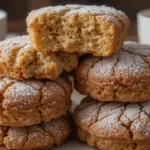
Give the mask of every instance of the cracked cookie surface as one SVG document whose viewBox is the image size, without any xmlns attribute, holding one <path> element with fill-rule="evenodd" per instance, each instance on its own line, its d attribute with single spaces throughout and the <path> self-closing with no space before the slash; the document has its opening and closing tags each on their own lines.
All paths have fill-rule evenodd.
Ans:
<svg viewBox="0 0 150 150">
<path fill-rule="evenodd" d="M 47 52 L 64 51 L 70 53 L 74 52 L 87 53 L 91 53 L 96 56 L 108 56 L 117 51 L 122 46 L 126 36 L 127 31 L 129 24 L 129 20 L 127 16 L 121 11 L 115 9 L 111 7 L 104 6 L 72 5 L 64 5 L 66 6 L 61 6 L 47 7 L 36 10 L 34 10 L 28 15 L 27 20 L 28 32 L 32 43 L 35 49 L 39 51 Z"/>
<path fill-rule="evenodd" d="M 54 79 L 58 77 L 63 71 L 70 71 L 76 68 L 78 64 L 78 55 L 74 53 L 70 54 L 69 54 L 65 52 L 49 53 L 44 53 L 38 52 L 34 49 L 29 40 L 29 36 L 20 36 L 22 37 L 17 37 L 8 39 L 1 42 L 0 43 L 0 74 L 10 77 L 22 80 L 25 79 L 33 78 L 42 79 Z"/>
<path fill-rule="evenodd" d="M 65 117 L 61 117 L 50 121 L 51 122 L 43 123 L 43 122 L 40 124 L 31 126 L 23 127 L 8 127 L 0 126 L 0 149 L 4 150 L 17 149 L 15 150 L 28 149 L 47 149 L 51 148 L 56 145 L 58 145 L 64 142 L 69 136 L 71 132 L 71 127 L 69 122 Z"/>
<path fill-rule="evenodd" d="M 74 115 L 74 119 L 76 124 L 78 128 L 79 136 L 82 141 L 86 141 L 89 145 L 98 147 L 105 150 L 109 150 L 110 147 L 112 147 L 112 150 L 142 150 L 145 146 L 144 142 L 148 144 L 146 150 L 150 149 L 150 101 L 135 103 L 111 102 L 100 102 L 91 98 L 85 98 L 81 103 L 75 110 Z M 120 143 L 120 147 L 119 149 L 119 144 L 117 143 Z"/>
<path fill-rule="evenodd" d="M 69 109 L 70 109 L 71 105 L 71 99 L 72 87 L 71 83 L 67 77 L 61 76 L 58 78 L 54 80 L 36 80 L 32 79 L 28 80 L 20 81 L 9 78 L 3 77 L 1 75 L 0 80 L 0 125 L 7 126 L 27 126 L 31 125 L 38 124 L 42 121 L 46 121 L 45 122 L 49 121 L 54 118 L 57 118 L 66 114 Z"/>
<path fill-rule="evenodd" d="M 75 88 L 82 94 L 88 95 L 92 97 L 101 101 L 114 101 L 133 102 L 144 101 L 150 99 L 150 46 L 136 43 L 132 42 L 125 42 L 124 46 L 115 54 L 106 58 L 100 57 L 87 56 L 81 60 L 79 66 L 75 71 Z"/>
</svg>

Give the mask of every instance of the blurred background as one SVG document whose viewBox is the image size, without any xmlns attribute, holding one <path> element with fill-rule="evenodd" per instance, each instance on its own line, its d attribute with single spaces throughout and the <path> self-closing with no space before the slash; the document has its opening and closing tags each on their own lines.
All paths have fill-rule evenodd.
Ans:
<svg viewBox="0 0 150 150">
<path fill-rule="evenodd" d="M 131 21 L 131 24 L 128 33 L 128 39 L 131 40 L 135 40 L 137 39 L 136 22 L 136 16 L 137 12 L 143 9 L 150 8 L 150 0 L 0 0 L 0 9 L 5 10 L 8 14 L 8 33 L 12 33 L 22 34 L 26 33 L 26 24 L 25 20 L 27 15 L 31 10 L 40 8 L 41 7 L 53 5 L 76 4 L 83 4 L 96 5 L 100 5 L 104 4 L 110 6 L 112 6 L 116 8 L 124 11 L 129 17 Z"/>
</svg>

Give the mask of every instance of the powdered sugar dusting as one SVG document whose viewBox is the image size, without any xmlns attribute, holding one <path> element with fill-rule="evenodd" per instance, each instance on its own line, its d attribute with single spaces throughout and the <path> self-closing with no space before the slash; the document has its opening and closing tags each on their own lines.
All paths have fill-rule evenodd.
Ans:
<svg viewBox="0 0 150 150">
<path fill-rule="evenodd" d="M 40 94 L 39 91 L 38 91 L 32 87 L 28 85 L 23 83 L 18 82 L 12 85 L 13 86 L 7 87 L 9 88 L 5 91 L 4 96 L 3 104 L 4 108 L 7 108 L 11 106 L 11 109 L 16 109 L 21 108 L 32 107 L 30 106 L 34 107 L 37 106 L 38 103 L 40 98 Z"/>
<path fill-rule="evenodd" d="M 100 111 L 98 116 L 98 120 L 101 120 L 107 117 L 108 116 L 112 115 L 113 114 L 117 114 L 115 113 L 124 111 L 124 107 L 122 107 L 123 105 L 123 103 L 118 102 L 114 103 L 116 102 L 112 103 L 114 102 L 110 103 L 109 103 L 101 107 L 101 111 Z"/>
<path fill-rule="evenodd" d="M 112 16 L 107 14 L 108 15 L 103 15 L 99 17 L 101 18 L 112 22 L 114 26 L 118 26 L 118 27 L 122 28 L 122 25 L 121 24 L 116 17 Z"/>
<path fill-rule="evenodd" d="M 124 103 L 106 102 L 101 106 L 100 107 L 101 102 L 97 102 L 99 101 L 89 98 L 78 106 L 75 111 L 75 121 L 76 123 L 79 127 L 93 135 L 103 138 L 124 139 L 142 140 L 146 140 L 150 138 L 150 112 L 148 106 L 149 108 L 150 103 L 149 101 L 140 103 Z M 89 113 L 94 114 L 97 119 L 93 120 L 92 115 L 86 115 L 86 119 L 82 119 L 85 117 L 84 112 L 88 111 L 90 107 L 91 106 Z M 88 124 L 88 126 L 86 126 L 83 120 L 87 120 L 86 124 Z M 94 108 L 91 104 L 91 102 L 95 103 Z M 99 111 L 97 111 L 96 106 L 99 107 Z"/>
<path fill-rule="evenodd" d="M 129 20 L 127 16 L 121 11 L 116 10 L 115 8 L 104 6 L 105 5 L 100 6 L 92 5 L 94 6 L 86 5 L 64 5 L 66 6 L 61 6 L 47 7 L 39 9 L 35 11 L 32 11 L 29 15 L 27 19 L 28 25 L 32 23 L 35 19 L 41 15 L 49 13 L 56 13 L 62 15 L 66 15 L 66 16 L 74 14 L 87 14 L 98 15 L 103 18 L 105 18 L 113 23 L 113 24 L 118 26 L 121 27 L 121 25 L 119 19 L 123 21 L 128 27 L 129 23 Z"/>
<path fill-rule="evenodd" d="M 42 97 L 41 104 L 48 103 L 52 105 L 56 104 L 56 103 L 64 98 L 65 99 L 66 99 L 66 95 L 64 89 L 59 85 L 53 82 L 46 82 L 44 87 L 41 92 L 42 92 Z"/>
<path fill-rule="evenodd" d="M 86 5 L 88 6 L 82 7 L 79 9 L 77 9 L 67 12 L 66 15 L 75 14 L 87 14 L 98 15 L 103 18 L 105 17 L 106 19 L 110 21 L 116 25 L 119 25 L 117 26 L 121 27 L 121 25 L 118 19 L 122 20 L 126 25 L 127 23 L 127 27 L 129 24 L 129 20 L 127 16 L 121 11 L 119 11 L 112 7 L 108 7 L 104 5 L 100 6 L 90 6 Z"/>
<path fill-rule="evenodd" d="M 29 80 L 22 81 L 22 82 L 31 86 L 37 90 L 39 90 L 43 88 L 43 82 L 41 82 L 38 80 L 29 79 Z"/>
<path fill-rule="evenodd" d="M 53 105 L 59 101 L 64 101 L 70 99 L 71 94 L 72 90 L 71 84 L 69 80 L 68 80 L 63 77 L 57 78 L 55 84 L 55 80 L 51 81 L 45 80 L 42 81 L 38 80 L 32 80 L 34 79 L 20 81 L 14 80 L 10 78 L 5 77 L 1 77 L 0 82 L 0 93 L 3 98 L 0 102 L 0 106 L 6 109 L 9 109 L 14 110 L 12 109 L 28 108 L 28 109 L 37 107 L 38 105 L 45 104 L 45 103 Z M 65 86 L 61 86 L 62 83 L 65 83 Z M 60 84 L 60 85 L 58 84 L 59 82 Z"/>
<path fill-rule="evenodd" d="M 115 72 L 118 72 L 116 73 L 120 75 L 121 74 L 126 75 L 124 74 L 128 75 L 132 75 L 136 77 L 141 76 L 145 76 L 143 75 L 150 76 L 150 73 L 149 64 L 145 63 L 145 62 L 140 56 L 136 56 L 128 53 L 126 52 L 120 52 L 119 57 L 119 63 L 117 63 L 116 68 L 116 70 L 119 70 Z"/>
<path fill-rule="evenodd" d="M 85 107 L 88 109 L 83 109 L 83 111 L 81 111 L 81 113 L 79 117 L 79 121 L 80 119 L 82 123 L 88 125 L 92 122 L 90 121 L 96 119 L 95 115 L 96 117 L 99 110 L 99 105 L 95 104 L 92 104 L 94 105 L 90 105 L 89 107 Z M 94 110 L 96 111 L 93 111 Z"/>
<path fill-rule="evenodd" d="M 28 97 L 29 96 L 33 96 L 37 94 L 37 90 L 36 90 L 32 87 L 28 85 L 21 83 L 15 83 L 17 84 L 13 85 L 14 90 L 14 94 L 13 92 L 12 95 L 13 97 L 18 96 L 16 97 L 20 96 L 24 96 Z"/>
<path fill-rule="evenodd" d="M 99 60 L 90 70 L 88 74 L 90 80 L 98 82 L 100 84 L 113 85 L 117 85 L 118 82 L 123 85 L 133 87 L 133 88 L 140 87 L 150 82 L 150 46 L 146 45 L 139 44 L 134 42 L 126 42 L 121 50 L 120 50 L 116 53 L 108 57 L 100 59 Z M 87 64 L 89 58 L 87 58 L 80 64 L 83 66 L 79 66 L 80 69 L 80 67 L 84 68 L 83 67 L 87 68 L 87 65 L 83 63 L 87 60 Z M 91 59 L 93 58 L 91 55 Z"/>
<path fill-rule="evenodd" d="M 42 123 L 42 124 L 25 127 L 7 127 L 5 130 L 5 127 L 1 127 L 0 125 L 0 135 L 2 139 L 0 142 L 2 141 L 1 145 L 2 144 L 11 149 L 35 149 L 39 148 L 52 146 L 64 140 L 68 137 L 70 133 L 69 124 L 65 118 L 60 118 L 53 120 L 48 123 Z M 49 133 L 55 133 L 59 133 L 59 137 L 57 134 L 51 134 Z M 50 130 L 47 131 L 46 129 L 54 129 L 50 131 Z M 52 137 L 51 135 L 52 135 L 54 136 Z M 44 128 L 45 127 L 47 128 Z M 51 132 L 48 132 L 49 131 Z"/>
<path fill-rule="evenodd" d="M 29 36 L 25 35 L 23 36 L 19 36 L 11 38 L 5 40 L 0 42 L 0 59 L 1 63 L 5 63 L 3 62 L 4 60 L 7 61 L 5 59 L 11 58 L 11 60 L 12 62 L 14 58 L 13 57 L 15 53 L 16 53 L 22 48 L 26 46 L 30 46 L 31 48 L 31 43 L 29 41 Z"/>
<path fill-rule="evenodd" d="M 27 133 L 28 131 L 27 139 L 28 139 L 25 144 L 24 147 L 26 147 L 26 148 L 30 146 L 31 148 L 31 146 L 37 148 L 35 147 L 43 147 L 53 143 L 54 142 L 51 136 L 40 127 L 42 126 L 36 125 L 34 126 L 32 126 L 26 127 Z M 32 141 L 37 141 L 33 144 L 35 145 L 31 145 L 32 143 Z"/>
<path fill-rule="evenodd" d="M 6 49 L 10 49 L 11 46 L 14 45 L 24 46 L 27 45 L 28 41 L 29 43 L 29 36 L 25 35 L 23 36 L 19 36 L 11 38 L 8 39 L 0 42 L 0 49 L 2 47 L 6 47 Z M 7 44 L 7 48 L 6 46 Z"/>
<path fill-rule="evenodd" d="M 144 111 L 148 114 L 150 114 L 150 101 L 144 101 L 146 102 L 142 102 L 140 103 L 143 108 L 141 109 Z"/>
<path fill-rule="evenodd" d="M 140 110 L 141 112 L 140 107 L 137 103 L 134 104 L 128 104 L 126 107 L 125 112 L 124 110 L 122 117 L 121 115 L 121 120 L 125 125 L 129 125 L 130 123 L 131 122 L 132 122 L 137 119 L 139 118 L 140 114 Z"/>
<path fill-rule="evenodd" d="M 103 59 L 96 63 L 93 68 L 89 71 L 89 75 L 93 75 L 93 73 L 95 77 L 98 78 L 101 76 L 104 77 L 109 77 L 113 75 L 113 69 L 117 61 L 117 55 L 113 55 L 113 56 L 106 58 Z"/>
<path fill-rule="evenodd" d="M 53 136 L 56 142 L 57 143 L 58 143 L 65 137 L 69 135 L 70 131 L 70 126 L 68 124 L 67 119 L 66 121 L 63 117 L 61 118 L 60 118 L 53 120 L 46 124 L 44 124 L 42 125 L 44 130 L 51 135 L 52 135 L 52 138 Z"/>
</svg>

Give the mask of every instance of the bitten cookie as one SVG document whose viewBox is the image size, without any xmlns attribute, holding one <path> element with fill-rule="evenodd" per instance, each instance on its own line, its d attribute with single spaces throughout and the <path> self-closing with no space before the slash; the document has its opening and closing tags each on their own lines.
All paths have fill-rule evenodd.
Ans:
<svg viewBox="0 0 150 150">
<path fill-rule="evenodd" d="M 112 102 L 100 102 L 91 98 L 85 98 L 81 103 L 75 110 L 74 115 L 74 119 L 76 124 L 78 128 L 78 133 L 80 140 L 87 142 L 90 146 L 98 147 L 101 150 L 149 150 L 150 148 L 150 101 L 138 103 L 134 103 Z"/>
<path fill-rule="evenodd" d="M 65 52 L 49 53 L 45 53 L 37 52 L 32 46 L 29 40 L 29 36 L 23 36 L 19 37 L 13 38 L 0 42 L 0 74 L 10 77 L 18 79 L 26 79 L 30 78 L 45 79 L 52 79 L 57 78 L 65 69 L 65 71 L 69 71 L 76 68 L 78 64 L 78 55 L 74 53 L 70 54 L 69 54 Z"/>
<path fill-rule="evenodd" d="M 42 121 L 46 121 L 45 122 L 49 121 L 54 118 L 57 118 L 66 114 L 69 109 L 70 109 L 71 105 L 71 97 L 72 89 L 71 82 L 65 77 L 60 76 L 60 77 L 54 80 L 29 80 L 19 81 L 4 77 L 1 77 L 0 82 L 0 125 L 7 126 L 27 126 L 31 125 L 38 124 Z"/>
<path fill-rule="evenodd" d="M 75 87 L 81 94 L 85 94 L 90 96 L 101 101 L 112 101 L 133 102 L 137 102 L 146 100 L 150 100 L 150 46 L 146 45 L 142 45 L 137 43 L 131 42 L 126 42 L 122 48 L 115 54 L 107 58 L 99 57 L 88 56 L 82 59 L 78 67 L 75 71 Z"/>
<path fill-rule="evenodd" d="M 41 149 L 47 149 L 51 148 L 56 145 L 58 145 L 64 142 L 69 136 L 71 132 L 71 129 L 70 124 L 66 118 L 65 117 L 61 117 L 50 121 L 51 122 L 44 123 L 38 124 L 40 125 L 36 125 L 25 127 L 6 127 L 0 126 L 0 149 L 4 150 L 8 150 L 12 149 L 19 150 L 24 149 L 22 150 Z"/>
<path fill-rule="evenodd" d="M 95 6 L 73 5 L 68 5 L 64 6 L 60 6 L 41 8 L 42 9 L 32 11 L 27 18 L 28 34 L 29 32 L 31 42 L 36 50 L 46 52 L 64 51 L 69 53 L 74 52 L 87 53 L 91 53 L 96 56 L 108 56 L 117 51 L 122 46 L 125 39 L 127 30 L 129 25 L 129 20 L 127 16 L 122 12 L 111 7 L 103 6 Z"/>
</svg>

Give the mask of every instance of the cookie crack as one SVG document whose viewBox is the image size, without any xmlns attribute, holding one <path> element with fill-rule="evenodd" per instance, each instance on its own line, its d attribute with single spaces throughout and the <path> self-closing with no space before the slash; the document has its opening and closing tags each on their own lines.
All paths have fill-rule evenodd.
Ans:
<svg viewBox="0 0 150 150">
<path fill-rule="evenodd" d="M 146 56 L 138 53 L 132 53 L 134 52 L 125 51 L 123 48 L 122 51 L 127 53 L 131 55 L 135 63 L 135 61 L 134 56 L 140 56 L 145 63 L 149 65 L 149 69 L 150 67 L 150 61 L 149 63 L 146 59 L 146 57 L 150 57 L 150 55 Z M 134 50 L 134 49 L 133 48 L 133 50 Z M 146 50 L 146 49 L 145 48 L 145 50 Z"/>
<path fill-rule="evenodd" d="M 138 104 L 141 108 L 141 110 L 140 108 L 141 112 L 145 113 L 149 118 L 150 120 L 150 114 L 144 110 L 144 108 L 139 101 Z"/>
<path fill-rule="evenodd" d="M 147 57 L 144 54 L 143 55 L 141 53 L 138 53 L 138 52 L 136 53 L 135 49 L 134 48 L 130 48 L 130 50 L 122 48 L 121 50 L 124 52 L 126 52 L 134 56 L 141 56 L 141 57 Z M 147 48 L 142 48 L 142 50 L 147 50 Z M 150 56 L 149 54 L 146 55 Z M 131 50 L 131 51 L 130 50 Z"/>
<path fill-rule="evenodd" d="M 42 120 L 42 113 L 40 109 L 39 110 L 39 106 L 41 106 L 41 101 L 43 96 L 42 95 L 42 90 L 44 87 L 44 83 L 45 82 L 41 81 L 43 83 L 41 88 L 40 86 L 40 89 L 37 89 L 32 85 L 28 83 L 24 83 L 22 80 L 21 83 L 23 83 L 32 87 L 32 88 L 40 93 L 40 95 L 37 107 L 35 107 L 38 111 L 40 115 L 40 120 Z"/>
<path fill-rule="evenodd" d="M 53 140 L 55 144 L 56 142 L 54 141 L 56 141 L 54 136 L 45 130 L 45 129 L 41 123 L 40 126 L 45 133 L 47 133 Z"/>
<path fill-rule="evenodd" d="M 89 73 L 91 69 L 93 69 L 96 64 L 101 60 L 102 60 L 102 57 L 101 57 L 93 63 L 92 64 L 90 68 L 88 69 L 87 74 L 86 81 L 89 77 Z"/>
<path fill-rule="evenodd" d="M 0 106 L 1 106 L 3 110 L 4 108 L 2 105 L 2 104 L 5 98 L 4 95 L 4 94 L 7 90 L 8 88 L 12 86 L 12 85 L 16 83 L 17 82 L 13 82 L 9 84 L 5 87 L 5 88 L 2 94 L 1 93 L 2 97 L 2 100 L 0 104 L 1 104 Z M 3 81 L 3 82 L 7 83 L 4 81 Z"/>
<path fill-rule="evenodd" d="M 97 60 L 93 63 L 92 64 L 90 68 L 88 69 L 86 79 L 84 79 L 84 84 L 87 85 L 88 85 L 88 81 L 89 75 L 90 70 L 93 69 L 96 64 L 101 60 L 102 60 L 102 57 L 99 57 L 98 60 Z"/>
<path fill-rule="evenodd" d="M 1 132 L 5 134 L 4 135 L 2 139 L 2 143 L 5 147 L 4 140 L 4 138 L 8 136 L 8 132 L 10 127 L 4 127 L 2 128 L 6 128 Z M 1 143 L 0 145 L 1 147 Z M 5 130 L 7 131 L 4 131 Z"/>
<path fill-rule="evenodd" d="M 68 93 L 64 86 L 63 86 L 59 83 L 54 80 L 51 81 L 56 84 L 62 88 L 65 94 L 68 95 Z M 72 88 L 72 85 L 71 86 Z M 69 96 L 67 96 L 67 97 L 68 97 Z"/>
<path fill-rule="evenodd" d="M 132 138 L 133 140 L 133 133 L 130 129 L 131 126 L 134 121 L 130 121 L 130 119 L 126 116 L 126 119 L 127 117 L 130 122 L 129 123 L 128 125 L 124 124 L 121 120 L 121 118 L 124 114 L 124 113 L 127 109 L 127 107 L 129 103 L 126 103 L 124 106 L 124 111 L 121 112 L 123 113 L 119 116 L 119 120 L 122 126 L 126 128 L 129 132 L 131 140 Z"/>
<path fill-rule="evenodd" d="M 109 103 L 103 103 L 103 104 L 99 106 L 97 111 L 96 114 L 97 114 L 96 117 L 95 121 L 92 121 L 91 119 L 89 126 L 88 124 L 88 129 L 94 124 L 99 121 L 101 121 L 106 118 L 106 117 L 103 118 L 99 120 L 99 118 L 98 117 L 101 112 L 101 107 L 103 107 L 107 105 Z M 111 115 L 106 116 L 108 117 L 109 116 Z M 86 108 L 85 107 L 85 109 L 86 109 Z"/>
<path fill-rule="evenodd" d="M 107 115 L 103 117 L 99 120 L 97 121 L 101 121 L 110 116 L 116 113 L 117 112 L 112 112 L 112 113 Z M 124 106 L 119 106 L 117 107 L 113 108 L 115 109 L 111 109 L 108 111 L 112 111 L 119 108 L 122 108 Z M 101 113 L 101 112 L 102 111 L 98 112 Z M 103 106 L 105 106 L 104 104 Z M 106 105 L 107 105 L 107 104 L 106 103 Z"/>
<path fill-rule="evenodd" d="M 24 128 L 26 132 L 26 139 L 22 146 L 22 148 L 24 148 L 26 143 L 27 143 L 28 139 L 28 136 L 29 134 L 26 128 L 28 127 L 25 126 Z"/>
<path fill-rule="evenodd" d="M 149 69 L 150 67 L 150 62 L 146 60 L 146 57 L 142 57 L 143 61 L 147 64 L 149 65 Z"/>
<path fill-rule="evenodd" d="M 40 120 L 42 120 L 42 111 L 40 109 L 41 104 L 42 106 L 41 102 L 43 98 L 43 94 L 42 91 L 44 87 L 44 83 L 45 85 L 44 81 L 43 84 L 41 88 L 39 90 L 40 94 L 39 105 L 37 106 L 39 115 L 40 115 Z"/>
<path fill-rule="evenodd" d="M 117 54 L 116 62 L 113 66 L 112 70 L 113 68 L 113 71 L 112 75 L 115 79 L 115 81 L 119 86 L 119 84 L 115 75 L 116 73 L 117 64 L 119 63 L 119 56 Z M 117 94 L 117 86 L 114 88 L 114 92 L 113 99 L 116 99 L 117 96 L 116 92 Z M 120 75 L 121 81 L 122 79 Z M 122 86 L 124 86 L 123 83 Z"/>
</svg>

